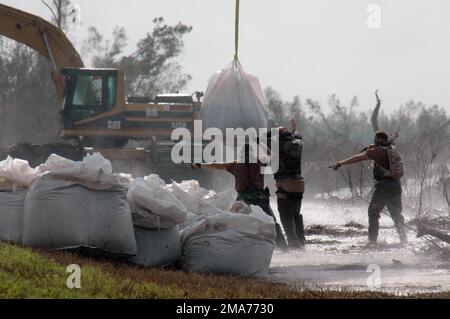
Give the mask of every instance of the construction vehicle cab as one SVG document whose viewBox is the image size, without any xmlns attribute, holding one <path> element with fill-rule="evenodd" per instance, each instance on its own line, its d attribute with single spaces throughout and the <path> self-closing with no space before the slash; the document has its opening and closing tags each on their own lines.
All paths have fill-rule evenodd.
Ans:
<svg viewBox="0 0 450 319">
<path fill-rule="evenodd" d="M 65 80 L 65 89 L 63 109 L 61 113 L 62 118 L 62 130 L 68 130 L 73 129 L 76 123 L 96 115 L 110 111 L 117 107 L 117 101 L 119 101 L 117 85 L 119 71 L 114 69 L 83 69 L 70 68 L 61 70 Z"/>
<path fill-rule="evenodd" d="M 63 68 L 61 72 L 65 85 L 63 96 L 63 108 L 61 112 L 61 137 L 68 139 L 82 140 L 86 146 L 103 147 L 122 147 L 130 140 L 157 140 L 170 141 L 172 130 L 179 127 L 193 129 L 194 120 L 200 118 L 200 100 L 202 93 L 196 92 L 198 102 L 194 102 L 193 95 L 179 94 L 165 94 L 154 97 L 147 97 L 139 96 L 125 97 L 124 89 L 125 85 L 123 71 L 114 69 Z"/>
</svg>

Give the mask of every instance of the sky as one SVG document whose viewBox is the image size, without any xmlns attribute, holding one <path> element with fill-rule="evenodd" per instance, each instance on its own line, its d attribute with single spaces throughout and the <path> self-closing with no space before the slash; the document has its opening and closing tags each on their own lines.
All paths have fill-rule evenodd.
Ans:
<svg viewBox="0 0 450 319">
<path fill-rule="evenodd" d="M 263 87 L 272 86 L 286 101 L 298 94 L 302 99 L 311 98 L 325 104 L 330 94 L 336 94 L 344 104 L 350 104 L 353 96 L 358 96 L 362 112 L 371 108 L 375 105 L 374 91 L 379 88 L 385 112 L 389 112 L 410 100 L 420 101 L 429 106 L 437 104 L 450 112 L 450 1 L 446 0 L 241 0 L 241 14 L 239 58 L 245 70 L 259 77 Z M 129 46 L 126 50 L 131 53 L 137 41 L 151 31 L 153 18 L 161 16 L 170 24 L 181 22 L 193 26 L 193 30 L 185 39 L 185 50 L 179 61 L 184 71 L 193 77 L 186 91 L 191 93 L 198 90 L 204 91 L 212 74 L 225 67 L 232 61 L 234 50 L 234 0 L 73 0 L 81 9 L 81 26 L 72 32 L 77 45 L 86 35 L 88 26 L 95 26 L 105 37 L 110 37 L 116 25 L 125 27 L 129 37 Z M 40 0 L 0 0 L 0 2 L 50 19 L 50 14 Z M 378 28 L 369 28 L 368 24 L 374 16 L 374 12 L 369 10 L 371 4 L 376 4 Z"/>
</svg>

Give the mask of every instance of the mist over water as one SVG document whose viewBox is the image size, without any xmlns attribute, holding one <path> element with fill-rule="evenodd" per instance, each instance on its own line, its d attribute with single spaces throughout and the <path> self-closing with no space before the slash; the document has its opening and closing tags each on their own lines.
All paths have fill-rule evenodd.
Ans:
<svg viewBox="0 0 450 319">
<path fill-rule="evenodd" d="M 398 245 L 399 241 L 398 236 L 389 217 L 383 215 L 380 221 L 380 227 L 379 247 L 372 249 L 366 247 L 367 239 L 367 206 L 361 205 L 353 206 L 344 204 L 340 205 L 306 200 L 303 204 L 302 211 L 307 231 L 308 244 L 305 250 L 296 250 L 286 253 L 276 250 L 272 260 L 270 275 L 271 280 L 283 282 L 299 288 L 321 288 L 369 290 L 367 282 L 371 273 L 367 271 L 370 264 L 380 267 L 381 287 L 375 291 L 381 291 L 400 294 L 448 291 L 450 287 L 450 262 L 429 254 L 423 249 L 428 243 L 422 238 L 417 238 L 414 232 L 408 231 L 410 244 L 403 248 Z M 414 217 L 406 212 L 405 217 L 407 221 Z M 271 204 L 278 217 L 275 200 Z"/>
</svg>

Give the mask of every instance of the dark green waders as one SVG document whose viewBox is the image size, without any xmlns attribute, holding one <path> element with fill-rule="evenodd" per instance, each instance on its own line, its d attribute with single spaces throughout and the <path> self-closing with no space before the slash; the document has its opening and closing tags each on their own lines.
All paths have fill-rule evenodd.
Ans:
<svg viewBox="0 0 450 319">
<path fill-rule="evenodd" d="M 376 243 L 378 238 L 379 228 L 379 223 L 380 215 L 386 206 L 394 223 L 402 243 L 407 243 L 407 237 L 404 225 L 404 218 L 402 215 L 402 191 L 401 184 L 399 180 L 385 178 L 376 183 L 374 192 L 368 209 L 369 223 L 369 243 Z"/>
<path fill-rule="evenodd" d="M 288 244 L 290 248 L 301 248 L 305 246 L 306 240 L 304 230 L 303 216 L 300 214 L 303 197 L 303 193 L 291 193 L 281 192 L 279 189 L 278 193 L 278 209 L 280 216 L 281 221 L 287 236 Z"/>
</svg>

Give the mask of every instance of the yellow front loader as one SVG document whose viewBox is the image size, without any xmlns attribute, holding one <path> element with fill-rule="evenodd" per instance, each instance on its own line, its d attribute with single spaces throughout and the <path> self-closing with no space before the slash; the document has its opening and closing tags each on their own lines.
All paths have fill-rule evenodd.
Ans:
<svg viewBox="0 0 450 319">
<path fill-rule="evenodd" d="M 73 159 L 81 158 L 85 152 L 97 150 L 110 159 L 129 163 L 130 160 L 137 160 L 146 167 L 153 167 L 153 171 L 158 170 L 158 166 L 167 165 L 163 171 L 175 172 L 169 156 L 172 143 L 170 139 L 173 129 L 183 127 L 193 130 L 194 120 L 199 119 L 202 93 L 198 92 L 192 95 L 166 94 L 153 97 L 126 97 L 123 71 L 116 69 L 106 69 L 86 68 L 80 56 L 63 31 L 51 23 L 37 16 L 0 4 L 0 34 L 26 45 L 35 50 L 48 59 L 50 67 L 51 76 L 62 105 L 61 116 L 61 138 L 72 142 L 72 149 L 67 145 L 47 146 L 22 144 L 11 149 L 9 153 L 27 159 L 33 164 L 39 164 L 50 153 L 59 153 Z M 130 143 L 134 147 L 127 148 Z"/>
</svg>

